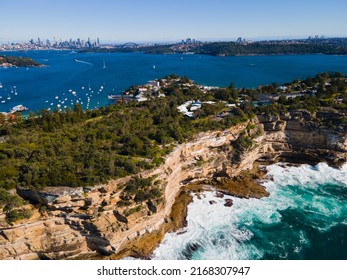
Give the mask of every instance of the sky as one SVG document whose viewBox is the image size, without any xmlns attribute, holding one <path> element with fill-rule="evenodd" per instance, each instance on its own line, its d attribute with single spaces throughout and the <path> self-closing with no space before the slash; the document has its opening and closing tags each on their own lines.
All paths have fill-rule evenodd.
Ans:
<svg viewBox="0 0 347 280">
<path fill-rule="evenodd" d="M 99 37 L 101 42 L 151 42 L 176 41 L 190 37 L 201 40 L 233 40 L 239 37 L 256 40 L 261 39 L 284 38 L 304 38 L 311 35 L 341 36 L 347 36 L 347 0 L 212 0 L 83 0 L 0 0 L 0 42 L 17 42 L 40 38 L 44 40 L 53 38 L 66 40 L 71 38 L 75 39 L 80 38 L 86 40 L 89 36 L 92 40 Z"/>
</svg>

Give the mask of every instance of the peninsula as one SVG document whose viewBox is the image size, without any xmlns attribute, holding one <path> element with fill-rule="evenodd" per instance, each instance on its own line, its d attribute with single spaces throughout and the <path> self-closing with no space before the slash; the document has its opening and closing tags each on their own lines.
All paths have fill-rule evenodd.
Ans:
<svg viewBox="0 0 347 280">
<path fill-rule="evenodd" d="M 40 114 L 30 114 L 28 119 L 0 119 L 0 259 L 67 259 L 118 258 L 126 256 L 148 257 L 162 239 L 165 233 L 185 226 L 186 205 L 192 200 L 188 193 L 208 189 L 220 196 L 225 194 L 245 198 L 254 197 L 259 198 L 270 195 L 258 182 L 264 173 L 258 166 L 279 161 L 313 163 L 324 161 L 336 167 L 346 162 L 347 144 L 347 121 L 346 100 L 347 79 L 342 73 L 322 73 L 304 80 L 297 80 L 281 85 L 274 84 L 261 86 L 257 89 L 237 89 L 232 84 L 226 88 L 211 88 L 197 85 L 187 78 L 171 75 L 147 85 L 131 87 L 127 92 L 131 99 L 92 111 L 83 111 L 80 105 L 62 112 L 42 110 Z M 227 200 L 224 205 L 232 208 L 232 201 Z"/>
<path fill-rule="evenodd" d="M 39 63 L 30 58 L 25 57 L 20 57 L 8 56 L 0 55 L 0 67 L 39 67 L 43 65 Z"/>
</svg>

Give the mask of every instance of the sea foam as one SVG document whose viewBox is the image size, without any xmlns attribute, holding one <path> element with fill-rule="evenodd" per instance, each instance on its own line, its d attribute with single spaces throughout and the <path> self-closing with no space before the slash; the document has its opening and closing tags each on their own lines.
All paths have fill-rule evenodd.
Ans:
<svg viewBox="0 0 347 280">
<path fill-rule="evenodd" d="M 258 199 L 243 199 L 232 197 L 217 198 L 214 192 L 207 192 L 201 197 L 194 196 L 193 202 L 188 206 L 187 227 L 176 233 L 167 233 L 161 245 L 153 252 L 152 259 L 260 259 L 264 258 L 287 259 L 297 259 L 304 258 L 304 252 L 316 244 L 312 240 L 312 236 L 326 232 L 339 225 L 346 225 L 347 209 L 347 164 L 339 169 L 332 168 L 323 162 L 315 166 L 304 165 L 296 166 L 288 166 L 277 164 L 268 167 L 268 176 L 273 179 L 264 181 L 263 184 L 270 193 L 269 197 Z M 233 200 L 233 207 L 224 207 L 225 199 L 229 198 Z M 217 202 L 211 204 L 211 200 Z"/>
</svg>

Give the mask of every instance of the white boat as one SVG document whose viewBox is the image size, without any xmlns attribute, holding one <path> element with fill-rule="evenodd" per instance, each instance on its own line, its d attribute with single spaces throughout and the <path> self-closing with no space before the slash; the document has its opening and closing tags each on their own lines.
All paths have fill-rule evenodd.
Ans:
<svg viewBox="0 0 347 280">
<path fill-rule="evenodd" d="M 1 82 L 0 83 L 0 88 L 3 88 L 3 86 Z"/>
<path fill-rule="evenodd" d="M 18 106 L 14 106 L 10 111 L 11 114 L 12 112 L 12 114 L 17 112 L 26 111 L 28 110 L 28 108 L 22 105 L 16 105 Z"/>
<path fill-rule="evenodd" d="M 101 68 L 106 68 L 105 60 L 103 60 L 103 67 Z"/>
</svg>

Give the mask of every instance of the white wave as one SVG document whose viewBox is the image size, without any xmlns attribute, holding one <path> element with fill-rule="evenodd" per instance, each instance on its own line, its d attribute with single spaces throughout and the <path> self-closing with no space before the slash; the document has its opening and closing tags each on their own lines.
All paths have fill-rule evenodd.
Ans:
<svg viewBox="0 0 347 280">
<path fill-rule="evenodd" d="M 268 175 L 272 177 L 274 181 L 268 180 L 264 184 L 270 193 L 270 197 L 259 199 L 242 199 L 233 197 L 216 198 L 214 192 L 206 192 L 204 197 L 200 199 L 194 196 L 193 202 L 188 207 L 188 227 L 177 233 L 168 233 L 159 247 L 154 251 L 152 259 L 253 259 L 262 258 L 268 251 L 277 250 L 279 258 L 287 258 L 290 251 L 294 254 L 299 254 L 303 248 L 311 245 L 304 230 L 295 228 L 301 221 L 299 216 L 297 222 L 288 225 L 284 223 L 283 211 L 297 211 L 310 226 L 320 231 L 325 231 L 338 224 L 346 223 L 347 207 L 345 203 L 325 189 L 326 183 L 343 189 L 347 188 L 347 164 L 340 169 L 331 168 L 327 164 L 321 163 L 314 167 L 306 165 L 286 167 L 277 164 L 268 167 Z M 277 243 L 270 237 L 274 234 L 289 240 Z M 267 226 L 272 230 L 277 227 L 281 227 L 289 227 L 277 233 L 267 231 Z M 232 198 L 233 206 L 229 208 L 224 206 L 226 198 Z M 260 246 L 255 240 L 267 243 Z M 212 200 L 218 203 L 210 205 Z"/>
</svg>

